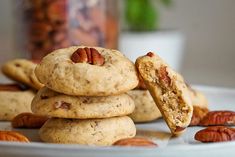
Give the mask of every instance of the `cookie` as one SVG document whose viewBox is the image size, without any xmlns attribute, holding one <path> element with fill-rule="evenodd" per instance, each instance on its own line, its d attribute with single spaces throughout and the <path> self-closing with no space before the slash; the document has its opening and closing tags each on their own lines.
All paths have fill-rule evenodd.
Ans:
<svg viewBox="0 0 235 157">
<path fill-rule="evenodd" d="M 42 141 L 50 143 L 76 144 L 87 145 L 110 146 L 115 142 L 121 139 L 134 137 L 136 133 L 136 129 L 134 123 L 129 117 L 125 116 L 123 117 L 118 117 L 103 119 L 95 119 L 83 120 L 67 119 L 53 118 L 48 120 L 42 127 L 39 131 L 39 135 Z"/>
<path fill-rule="evenodd" d="M 194 89 L 188 85 L 188 87 L 190 94 L 193 106 L 193 115 L 191 121 L 190 126 L 194 126 L 199 125 L 200 121 L 206 116 L 209 111 L 208 105 L 208 101 L 204 94 L 199 91 L 198 91 Z"/>
<path fill-rule="evenodd" d="M 1 107 L 0 114 L 0 120 L 11 120 L 17 115 L 23 112 L 31 112 L 31 102 L 35 94 L 32 91 L 16 84 L 8 84 L 6 85 L 0 84 L 0 109 Z"/>
<path fill-rule="evenodd" d="M 162 114 L 164 119 L 168 125 L 173 135 L 177 135 L 183 132 L 190 123 L 192 115 L 193 109 L 192 103 L 191 101 L 190 94 L 182 76 L 177 73 L 170 68 L 168 64 L 163 61 L 160 57 L 155 54 L 150 52 L 146 55 L 138 58 L 136 62 L 136 66 L 148 89 Z"/>
<path fill-rule="evenodd" d="M 207 108 L 208 110 L 208 101 L 205 95 L 201 92 L 192 88 L 193 87 L 188 86 L 189 92 L 190 92 L 190 96 L 192 101 L 193 106 L 201 107 L 202 108 Z"/>
<path fill-rule="evenodd" d="M 200 125 L 201 120 L 207 115 L 209 111 L 208 108 L 201 107 L 197 106 L 193 106 L 193 114 L 191 119 L 190 126 L 196 126 Z"/>
<path fill-rule="evenodd" d="M 23 59 L 16 59 L 6 62 L 2 67 L 2 71 L 5 75 L 11 79 L 16 81 L 27 85 L 35 89 L 39 89 L 44 86 L 41 84 L 38 80 L 35 75 L 34 70 L 36 66 L 37 65 L 33 62 L 29 60 Z"/>
<path fill-rule="evenodd" d="M 139 90 L 135 89 L 135 90 L 128 91 L 127 94 L 133 99 L 135 104 L 135 108 L 134 112 L 129 115 L 135 123 L 136 122 L 147 122 L 152 121 L 161 117 L 161 114 L 153 99 L 148 90 Z"/>
<path fill-rule="evenodd" d="M 40 64 L 36 67 L 35 71 L 36 75 L 40 82 L 44 84 L 49 88 L 61 93 L 78 96 L 102 96 L 115 95 L 123 93 L 136 87 L 139 81 L 137 76 L 136 71 L 134 64 L 118 51 L 114 50 L 97 47 L 88 48 L 83 46 L 74 46 L 69 48 L 61 49 L 57 50 L 49 54 L 43 58 Z"/>
<path fill-rule="evenodd" d="M 39 90 L 39 91 L 35 97 L 32 102 L 32 111 L 37 114 L 49 116 L 53 117 L 68 118 L 82 119 L 93 118 L 103 118 L 119 116 L 127 115 L 133 112 L 135 107 L 134 102 L 131 97 L 126 94 L 116 95 L 117 96 L 96 97 L 74 96 L 65 95 L 65 94 L 58 93 L 47 88 L 46 86 Z"/>
</svg>

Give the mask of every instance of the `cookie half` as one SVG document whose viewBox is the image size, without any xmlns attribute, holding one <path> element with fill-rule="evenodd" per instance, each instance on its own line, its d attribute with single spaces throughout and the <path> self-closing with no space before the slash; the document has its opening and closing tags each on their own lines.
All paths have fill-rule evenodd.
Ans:
<svg viewBox="0 0 235 157">
<path fill-rule="evenodd" d="M 11 120 L 17 115 L 23 112 L 31 112 L 31 102 L 33 98 L 35 95 L 33 91 L 26 89 L 24 89 L 20 86 L 16 84 L 0 84 L 0 120 L 6 120 L 10 121 Z"/>
<path fill-rule="evenodd" d="M 169 65 L 164 62 L 160 57 L 155 54 L 150 52 L 146 55 L 138 58 L 136 62 L 136 66 L 148 89 L 162 114 L 164 119 L 168 125 L 173 135 L 177 135 L 181 133 L 189 124 L 191 120 L 193 109 L 189 91 L 182 77 L 177 73 L 170 68 Z"/>
<path fill-rule="evenodd" d="M 16 81 L 27 85 L 33 88 L 38 90 L 39 89 L 44 86 L 38 80 L 35 75 L 34 70 L 37 64 L 29 60 L 23 59 L 14 59 L 16 60 L 11 60 L 2 65 L 2 71 L 5 75 L 11 79 Z"/>
<path fill-rule="evenodd" d="M 35 71 L 36 75 L 40 82 L 44 84 L 49 88 L 61 93 L 78 96 L 102 96 L 115 95 L 123 93 L 136 87 L 139 82 L 134 64 L 118 51 L 114 50 L 97 47 L 74 46 L 69 48 L 61 49 L 57 50 L 47 55 L 36 68 Z M 97 57 L 93 56 L 93 60 L 98 57 L 104 59 L 101 65 L 93 65 L 94 61 L 90 62 L 91 54 L 89 54 L 89 58 L 87 60 L 87 54 L 83 51 L 86 49 L 95 49 Z M 78 49 L 86 54 L 80 54 L 75 57 L 83 61 L 76 63 L 72 60 L 72 55 L 79 50 Z M 85 57 L 85 59 L 81 57 Z"/>
<path fill-rule="evenodd" d="M 161 117 L 162 117 L 160 112 L 158 108 L 148 90 L 139 90 L 135 89 L 135 90 L 128 91 L 127 94 L 133 99 L 135 104 L 135 108 L 134 112 L 129 115 L 135 123 L 136 122 L 147 122 L 152 121 Z"/>
<path fill-rule="evenodd" d="M 32 111 L 37 114 L 49 116 L 53 117 L 70 118 L 80 119 L 95 118 L 103 118 L 119 116 L 127 115 L 133 112 L 135 107 L 134 102 L 129 95 L 125 94 L 118 95 L 114 96 L 100 97 L 93 97 L 71 96 L 63 94 L 53 91 L 46 87 L 39 90 L 32 102 Z"/>
<path fill-rule="evenodd" d="M 125 116 L 123 117 L 118 117 L 103 119 L 78 120 L 70 119 L 65 119 L 53 118 L 48 120 L 42 127 L 39 132 L 39 137 L 40 135 L 41 140 L 49 143 L 53 143 L 74 144 L 89 145 L 108 146 L 121 139 L 134 137 L 136 133 L 136 129 L 134 123 L 129 117 Z"/>
</svg>

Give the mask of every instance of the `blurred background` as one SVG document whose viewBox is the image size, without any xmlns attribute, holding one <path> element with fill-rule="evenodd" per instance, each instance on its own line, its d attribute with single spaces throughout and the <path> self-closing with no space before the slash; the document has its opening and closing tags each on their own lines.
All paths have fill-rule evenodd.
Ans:
<svg viewBox="0 0 235 157">
<path fill-rule="evenodd" d="M 229 0 L 154 0 L 150 1 L 144 0 L 124 0 L 118 5 L 118 0 L 109 0 L 101 3 L 96 0 L 59 0 L 58 4 L 31 4 L 31 2 L 38 2 L 38 0 L 34 1 L 19 0 L 15 1 L 1 0 L 0 5 L 0 64 L 10 59 L 19 57 L 40 58 L 49 51 L 58 48 L 76 44 L 81 44 L 98 45 L 106 47 L 119 49 L 127 56 L 133 60 L 139 55 L 145 54 L 148 51 L 155 51 L 172 65 L 176 69 L 181 72 L 189 83 L 217 86 L 231 87 L 235 87 L 235 15 L 235 0 Z M 56 9 L 66 5 L 71 7 L 59 11 Z M 2 81 L 7 80 L 0 76 Z M 47 32 L 49 37 L 45 34 L 40 33 Z M 45 7 L 48 8 L 45 13 Z M 52 14 L 53 10 L 56 13 Z"/>
</svg>

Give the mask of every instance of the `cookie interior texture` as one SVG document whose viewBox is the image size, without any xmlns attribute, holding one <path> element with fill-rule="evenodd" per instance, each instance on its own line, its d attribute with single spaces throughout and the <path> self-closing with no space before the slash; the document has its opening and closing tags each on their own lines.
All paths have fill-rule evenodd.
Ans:
<svg viewBox="0 0 235 157">
<path fill-rule="evenodd" d="M 51 89 L 58 92 L 70 95 L 81 96 L 102 96 L 115 95 L 123 93 L 136 87 L 139 82 L 134 64 L 121 53 L 119 51 L 97 47 L 93 47 L 104 57 L 105 61 L 103 65 L 93 65 L 86 63 L 74 63 L 71 59 L 71 55 L 79 48 L 83 48 L 86 46 L 73 46 L 71 47 L 57 50 L 51 53 L 44 57 L 40 64 L 36 67 L 35 71 L 36 75 L 40 82 L 44 84 Z"/>
<path fill-rule="evenodd" d="M 172 133 L 176 135 L 180 133 L 189 125 L 191 118 L 193 110 L 189 93 L 187 88 L 182 77 L 178 74 L 169 68 L 169 66 L 156 55 L 152 56 L 154 57 L 144 56 L 137 59 L 136 64 L 140 74 L 144 80 L 146 85 L 154 99 L 160 110 Z"/>
<path fill-rule="evenodd" d="M 111 145 L 115 142 L 121 139 L 134 137 L 136 133 L 136 129 L 134 123 L 129 117 L 125 116 L 123 117 L 118 117 L 103 119 L 93 119 L 81 120 L 67 119 L 53 118 L 48 120 L 39 131 L 40 138 L 44 141 L 50 143 L 54 143 L 75 144 L 90 145 L 107 146 Z"/>
<path fill-rule="evenodd" d="M 129 115 L 133 120 L 135 122 L 147 122 L 152 121 L 161 117 L 162 117 L 160 112 L 158 108 L 148 90 L 142 90 L 136 89 L 134 90 L 128 91 L 127 94 L 131 96 L 134 101 L 135 105 L 135 109 L 134 112 Z"/>
<path fill-rule="evenodd" d="M 116 95 L 114 96 L 96 97 L 76 96 L 72 96 L 59 93 L 52 90 L 46 87 L 42 87 L 34 98 L 32 102 L 32 111 L 37 114 L 42 115 L 54 117 L 69 118 L 81 119 L 94 118 L 106 118 L 111 117 L 128 115 L 134 111 L 135 106 L 134 102 L 129 95 L 125 94 Z"/>
</svg>

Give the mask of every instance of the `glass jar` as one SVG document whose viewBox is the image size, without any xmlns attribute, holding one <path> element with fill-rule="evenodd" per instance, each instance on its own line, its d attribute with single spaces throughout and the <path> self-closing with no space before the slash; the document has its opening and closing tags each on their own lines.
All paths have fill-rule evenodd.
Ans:
<svg viewBox="0 0 235 157">
<path fill-rule="evenodd" d="M 119 26 L 118 21 L 118 0 L 19 0 L 17 6 L 17 14 L 22 16 L 17 19 L 20 19 L 18 24 L 19 28 L 17 31 L 19 35 L 17 39 L 17 44 L 25 53 L 25 49 L 29 53 L 31 58 L 36 60 L 40 59 L 48 53 L 56 49 L 63 48 L 74 45 L 99 46 L 109 48 L 117 48 Z"/>
</svg>

